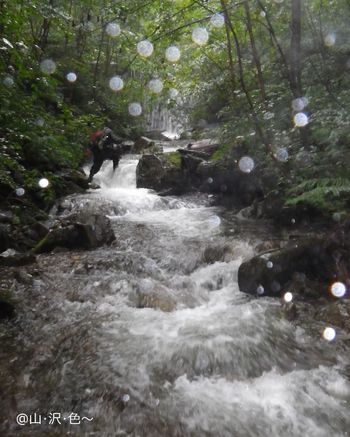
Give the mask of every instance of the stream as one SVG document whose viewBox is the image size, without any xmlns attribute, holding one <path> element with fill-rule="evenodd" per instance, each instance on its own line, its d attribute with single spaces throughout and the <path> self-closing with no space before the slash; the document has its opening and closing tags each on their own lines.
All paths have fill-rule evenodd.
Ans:
<svg viewBox="0 0 350 437">
<path fill-rule="evenodd" d="M 237 271 L 242 261 L 254 255 L 254 247 L 269 231 L 213 205 L 212 199 L 205 195 L 162 197 L 147 189 L 136 189 L 137 156 L 129 155 L 123 158 L 115 175 L 109 162 L 94 179 L 102 189 L 68 197 L 63 203 L 62 215 L 81 210 L 107 214 L 112 222 L 117 241 L 113 245 L 88 252 L 68 251 L 40 255 L 30 284 L 17 284 L 15 290 L 19 311 L 17 319 L 0 326 L 1 353 L 0 376 L 1 401 L 0 415 L 2 436 L 58 436 L 237 437 L 261 436 L 280 437 L 313 437 L 346 436 L 350 427 L 349 352 L 325 341 L 316 322 L 294 324 L 282 317 L 282 301 L 269 298 L 252 298 L 240 292 L 237 283 Z M 32 414 L 36 412 L 46 418 L 41 425 L 30 424 L 16 425 L 16 415 L 20 413 Z M 88 418 L 77 424 L 67 423 L 68 415 L 73 412 Z M 60 413 L 61 423 L 49 423 L 49 413 Z"/>
</svg>

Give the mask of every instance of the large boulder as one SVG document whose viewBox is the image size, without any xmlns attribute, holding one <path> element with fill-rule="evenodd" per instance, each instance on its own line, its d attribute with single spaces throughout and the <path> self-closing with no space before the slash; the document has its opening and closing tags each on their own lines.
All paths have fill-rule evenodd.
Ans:
<svg viewBox="0 0 350 437">
<path fill-rule="evenodd" d="M 212 155 L 217 151 L 221 144 L 219 140 L 213 139 L 204 139 L 200 140 L 194 141 L 188 144 L 187 148 L 192 151 L 199 151 L 204 152 L 211 156 Z"/>
<path fill-rule="evenodd" d="M 260 174 L 257 170 L 249 174 L 242 173 L 236 165 L 232 165 L 229 161 L 209 161 L 210 155 L 200 150 L 179 149 L 177 152 L 162 154 L 147 154 L 142 157 L 137 168 L 137 186 L 140 188 L 150 188 L 160 192 L 168 192 L 172 194 L 180 194 L 194 190 L 216 194 L 221 194 L 231 198 L 234 206 L 241 207 L 248 206 L 254 201 L 263 198 L 263 189 Z"/>
<path fill-rule="evenodd" d="M 137 167 L 137 187 L 153 189 L 159 192 L 163 192 L 166 191 L 173 194 L 180 194 L 186 192 L 188 189 L 188 183 L 182 172 L 181 159 L 181 155 L 176 152 L 172 153 L 166 154 L 146 154 L 141 158 Z"/>
<path fill-rule="evenodd" d="M 254 200 L 262 198 L 264 190 L 259 171 L 255 170 L 249 174 L 241 172 L 236 164 L 230 161 L 219 160 L 221 161 L 208 161 L 200 163 L 196 171 L 202 183 L 200 187 L 200 191 L 216 194 L 221 194 L 232 197 L 234 205 L 244 207 L 252 204 Z"/>
<path fill-rule="evenodd" d="M 110 244 L 116 239 L 109 219 L 105 216 L 97 214 L 83 215 L 85 214 L 74 214 L 60 219 L 56 221 L 47 234 L 34 249 L 35 253 L 49 252 L 58 247 L 74 250 L 75 249 L 85 249 L 87 250 Z"/>
<path fill-rule="evenodd" d="M 325 218 L 322 211 L 306 204 L 300 204 L 289 206 L 285 205 L 285 191 L 277 189 L 269 192 L 259 204 L 258 208 L 260 212 L 260 215 L 266 218 L 271 219 L 278 225 L 283 226 L 290 226 L 296 224 L 301 224 L 305 225 L 314 223 L 315 221 L 320 222 Z"/>
<path fill-rule="evenodd" d="M 89 184 L 88 179 L 84 172 L 79 170 L 75 170 L 73 169 L 71 170 L 66 170 L 60 173 L 59 175 L 64 181 L 69 182 L 84 190 L 89 188 Z"/>
<path fill-rule="evenodd" d="M 350 253 L 348 243 L 342 244 L 340 239 L 332 237 L 333 238 L 319 237 L 297 242 L 283 248 L 264 253 L 242 263 L 238 272 L 238 283 L 241 291 L 254 295 L 280 296 L 293 285 L 294 290 L 310 296 L 328 296 L 327 291 L 332 282 L 341 281 L 347 284 L 350 270 L 349 257 Z"/>
</svg>

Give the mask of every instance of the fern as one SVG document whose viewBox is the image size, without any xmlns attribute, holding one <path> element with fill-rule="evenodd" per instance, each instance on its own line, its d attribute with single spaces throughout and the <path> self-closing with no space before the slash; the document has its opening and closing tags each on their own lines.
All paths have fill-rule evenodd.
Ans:
<svg viewBox="0 0 350 437">
<path fill-rule="evenodd" d="M 319 178 L 315 179 L 312 179 L 305 181 L 290 189 L 287 193 L 288 197 L 285 204 L 291 206 L 301 203 L 308 204 L 317 208 L 328 210 L 338 209 L 340 197 L 345 194 L 350 194 L 350 180 L 343 178 Z"/>
</svg>

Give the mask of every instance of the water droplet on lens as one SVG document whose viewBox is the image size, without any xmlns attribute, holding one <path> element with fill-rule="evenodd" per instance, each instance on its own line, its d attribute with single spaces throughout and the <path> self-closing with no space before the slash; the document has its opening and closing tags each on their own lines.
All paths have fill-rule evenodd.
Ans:
<svg viewBox="0 0 350 437">
<path fill-rule="evenodd" d="M 68 73 L 66 77 L 69 82 L 72 83 L 76 82 L 77 78 L 77 75 L 73 72 L 69 72 L 71 73 Z"/>
<path fill-rule="evenodd" d="M 154 50 L 153 44 L 149 41 L 147 40 L 143 40 L 137 44 L 137 50 L 140 56 L 146 58 L 151 56 Z"/>
<path fill-rule="evenodd" d="M 120 35 L 121 31 L 121 30 L 120 26 L 116 23 L 109 23 L 106 27 L 106 32 L 110 37 L 114 38 Z"/>
<path fill-rule="evenodd" d="M 272 269 L 273 267 L 273 263 L 270 261 L 269 260 L 266 264 L 267 268 Z"/>
<path fill-rule="evenodd" d="M 25 190 L 22 188 L 17 188 L 15 192 L 18 197 L 21 197 L 25 195 Z"/>
<path fill-rule="evenodd" d="M 117 76 L 115 76 L 111 78 L 109 82 L 109 87 L 114 91 L 119 91 L 123 89 L 124 85 L 124 83 L 121 77 Z"/>
<path fill-rule="evenodd" d="M 323 332 L 323 336 L 325 340 L 329 341 L 333 341 L 336 337 L 336 332 L 334 328 L 330 327 L 326 327 Z"/>
<path fill-rule="evenodd" d="M 177 89 L 173 88 L 172 87 L 169 91 L 170 98 L 172 99 L 176 99 L 179 94 L 179 91 Z"/>
<path fill-rule="evenodd" d="M 213 183 L 213 178 L 209 177 L 207 180 L 208 183 L 211 184 Z"/>
<path fill-rule="evenodd" d="M 14 79 L 10 76 L 6 76 L 3 80 L 3 84 L 8 87 L 10 88 L 11 87 L 14 85 Z"/>
<path fill-rule="evenodd" d="M 43 188 L 47 188 L 49 186 L 49 182 L 48 179 L 44 178 L 42 178 L 41 180 L 40 178 L 38 185 L 39 183 L 39 187 L 45 189 Z"/>
<path fill-rule="evenodd" d="M 140 116 L 142 113 L 142 108 L 141 104 L 137 103 L 131 103 L 128 108 L 129 112 L 129 114 L 136 117 L 136 116 Z"/>
<path fill-rule="evenodd" d="M 249 173 L 254 169 L 255 165 L 255 164 L 252 158 L 247 156 L 240 158 L 238 165 L 240 170 L 245 173 Z"/>
<path fill-rule="evenodd" d="M 340 298 L 345 296 L 347 290 L 345 284 L 344 284 L 341 282 L 335 282 L 331 287 L 331 292 L 333 296 Z"/>
<path fill-rule="evenodd" d="M 287 162 L 289 157 L 289 153 L 288 153 L 287 149 L 283 148 L 278 148 L 275 153 L 274 155 L 277 160 L 281 162 Z"/>
<path fill-rule="evenodd" d="M 35 121 L 35 124 L 40 127 L 43 127 L 45 123 L 45 121 L 42 117 L 38 117 Z"/>
<path fill-rule="evenodd" d="M 162 92 L 163 88 L 163 82 L 159 79 L 153 79 L 149 82 L 148 86 L 151 92 L 158 94 Z"/>
<path fill-rule="evenodd" d="M 261 285 L 260 284 L 257 288 L 257 294 L 259 295 L 263 295 L 265 291 L 263 286 Z"/>
<path fill-rule="evenodd" d="M 297 113 L 294 117 L 294 123 L 296 127 L 303 127 L 307 125 L 309 121 L 308 117 L 305 113 L 299 112 L 301 113 Z"/>
<path fill-rule="evenodd" d="M 200 46 L 204 46 L 208 41 L 209 37 L 209 35 L 208 31 L 204 28 L 198 27 L 199 28 L 195 28 L 192 33 L 192 39 L 196 44 Z"/>
<path fill-rule="evenodd" d="M 292 107 L 294 111 L 299 112 L 303 111 L 304 109 L 308 104 L 308 99 L 305 97 L 299 97 L 301 98 L 297 98 L 292 101 Z"/>
<path fill-rule="evenodd" d="M 331 47 L 335 45 L 336 41 L 336 34 L 334 33 L 328 33 L 324 39 L 324 42 L 327 47 Z"/>
<path fill-rule="evenodd" d="M 123 402 L 126 403 L 130 401 L 130 396 L 128 394 L 124 394 L 121 399 L 122 399 Z"/>
<path fill-rule="evenodd" d="M 293 294 L 291 292 L 287 292 L 285 293 L 283 299 L 284 297 L 285 302 L 290 303 L 293 299 Z"/>
<path fill-rule="evenodd" d="M 165 57 L 166 56 L 167 61 L 174 63 L 178 62 L 181 56 L 181 54 L 179 48 L 175 46 L 171 46 L 166 49 Z"/>
<path fill-rule="evenodd" d="M 40 64 L 40 67 L 41 71 L 45 74 L 51 75 L 52 74 L 56 71 L 56 65 L 54 61 L 50 59 L 45 59 L 47 60 L 43 60 Z"/>
<path fill-rule="evenodd" d="M 219 13 L 215 13 L 211 18 L 210 22 L 213 27 L 217 28 L 221 28 L 223 27 L 225 23 L 225 19 L 223 14 Z"/>
<path fill-rule="evenodd" d="M 210 218 L 210 223 L 215 227 L 216 227 L 220 226 L 221 222 L 221 220 L 219 216 L 215 215 Z"/>
</svg>

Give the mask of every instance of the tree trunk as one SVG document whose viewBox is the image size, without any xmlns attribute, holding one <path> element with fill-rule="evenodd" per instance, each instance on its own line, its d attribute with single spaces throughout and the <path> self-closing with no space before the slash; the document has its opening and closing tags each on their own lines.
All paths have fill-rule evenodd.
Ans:
<svg viewBox="0 0 350 437">
<path fill-rule="evenodd" d="M 236 88 L 236 80 L 234 66 L 232 51 L 232 46 L 230 32 L 228 21 L 226 14 L 224 14 L 225 16 L 225 25 L 227 44 L 227 49 L 229 65 L 229 72 L 231 81 L 232 89 L 232 95 L 234 99 L 236 97 L 235 96 L 234 92 Z"/>
<path fill-rule="evenodd" d="M 291 86 L 294 97 L 302 97 L 301 67 L 301 0 L 292 0 L 291 6 L 292 8 L 292 24 L 291 29 L 292 33 L 291 40 L 291 66 L 290 70 L 291 80 Z"/>
<path fill-rule="evenodd" d="M 256 46 L 255 41 L 251 20 L 250 8 L 247 0 L 245 0 L 244 5 L 246 15 L 247 23 L 247 28 L 249 35 L 252 52 L 253 57 L 253 61 L 256 69 L 257 74 L 257 78 L 261 96 L 264 106 L 266 103 L 266 94 L 264 80 L 262 72 L 261 64 L 260 60 Z"/>
</svg>

